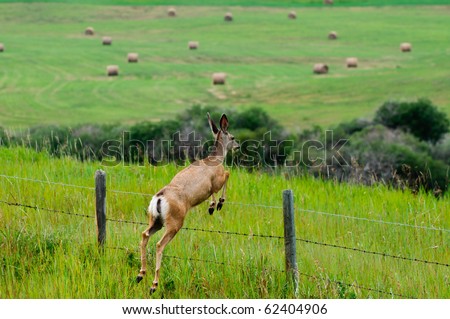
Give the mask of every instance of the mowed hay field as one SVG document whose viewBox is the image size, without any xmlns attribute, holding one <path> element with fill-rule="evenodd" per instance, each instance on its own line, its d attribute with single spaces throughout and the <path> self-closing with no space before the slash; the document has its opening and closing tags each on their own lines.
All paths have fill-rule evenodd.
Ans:
<svg viewBox="0 0 450 319">
<path fill-rule="evenodd" d="M 167 17 L 168 6 L 126 6 L 49 3 L 0 3 L 0 43 L 4 43 L 5 51 L 0 53 L 0 124 L 9 127 L 28 127 L 32 125 L 127 122 L 166 119 L 195 104 L 232 108 L 260 107 L 291 129 L 301 129 L 317 125 L 329 127 L 340 122 L 360 117 L 371 118 L 375 110 L 386 100 L 427 97 L 450 115 L 449 91 L 450 45 L 449 6 L 336 7 L 287 7 L 254 7 L 255 1 L 242 2 L 242 6 L 176 6 L 177 18 Z M 326 63 L 331 71 L 325 75 L 313 75 L 313 66 L 317 63 Z M 213 86 L 211 76 L 217 72 L 227 73 L 225 85 Z M 119 77 L 107 77 L 106 70 L 107 65 L 118 65 Z M 358 68 L 347 69 L 345 62 L 348 57 L 358 57 Z M 132 52 L 139 53 L 139 63 L 127 63 L 127 55 Z M 412 52 L 402 53 L 399 46 L 403 42 L 412 43 Z M 199 41 L 198 50 L 188 50 L 188 41 Z M 84 30 L 91 25 L 95 30 L 95 36 L 84 36 Z M 112 37 L 112 45 L 102 46 L 102 36 Z M 226 12 L 232 12 L 234 20 L 226 23 L 223 18 Z M 338 40 L 328 40 L 329 31 L 337 31 Z M 297 20 L 287 19 L 290 11 L 297 12 Z"/>
<path fill-rule="evenodd" d="M 293 298 L 293 291 L 286 286 L 284 267 L 284 251 L 281 201 L 283 189 L 292 189 L 294 193 L 298 264 L 300 273 L 299 298 L 450 298 L 449 283 L 450 200 L 448 196 L 439 200 L 429 194 L 394 191 L 383 186 L 369 187 L 318 181 L 311 178 L 289 178 L 256 173 L 250 174 L 238 169 L 231 169 L 227 199 L 222 210 L 209 216 L 207 202 L 190 211 L 183 228 L 165 249 L 159 288 L 152 298 Z M 104 252 L 98 251 L 96 243 L 94 175 L 100 164 L 83 163 L 67 158 L 55 159 L 28 149 L 2 149 L 0 175 L 0 298 L 148 298 L 154 265 L 154 247 L 162 232 L 157 233 L 149 242 L 149 275 L 139 285 L 134 282 L 140 267 L 138 248 L 141 233 L 145 228 L 147 206 L 152 194 L 165 185 L 180 168 L 172 165 L 161 167 L 120 166 L 107 168 L 107 235 Z M 388 255 L 366 253 L 361 251 L 374 252 Z"/>
</svg>

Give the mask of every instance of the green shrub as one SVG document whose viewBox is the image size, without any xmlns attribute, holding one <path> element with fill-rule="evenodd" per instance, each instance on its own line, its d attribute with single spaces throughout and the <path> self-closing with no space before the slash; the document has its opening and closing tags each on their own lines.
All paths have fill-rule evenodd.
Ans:
<svg viewBox="0 0 450 319">
<path fill-rule="evenodd" d="M 351 121 L 339 124 L 334 130 L 335 136 L 344 138 L 348 138 L 351 135 L 358 132 L 371 125 L 373 124 L 369 121 L 364 119 L 355 119 Z"/>
<path fill-rule="evenodd" d="M 422 188 L 439 192 L 447 190 L 448 186 L 448 175 L 447 166 L 444 162 L 432 158 L 430 146 L 412 135 L 398 130 L 394 130 L 378 125 L 366 129 L 354 135 L 351 140 L 350 152 L 352 155 L 361 166 L 362 179 L 373 178 L 376 180 L 399 186 L 405 185 L 413 189 Z"/>
<path fill-rule="evenodd" d="M 390 101 L 383 104 L 376 113 L 374 121 L 387 127 L 393 129 L 397 128 L 410 133 L 422 140 L 434 143 L 438 141 L 449 131 L 450 123 L 445 113 L 439 111 L 435 105 L 433 105 L 431 101 L 426 99 L 420 99 L 415 102 L 404 102 Z"/>
</svg>

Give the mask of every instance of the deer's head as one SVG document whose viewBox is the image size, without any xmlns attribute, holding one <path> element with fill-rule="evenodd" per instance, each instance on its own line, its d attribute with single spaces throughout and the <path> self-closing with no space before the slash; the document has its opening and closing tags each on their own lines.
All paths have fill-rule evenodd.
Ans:
<svg viewBox="0 0 450 319">
<path fill-rule="evenodd" d="M 222 115 L 219 122 L 220 128 L 219 130 L 211 118 L 209 113 L 207 113 L 208 119 L 209 124 L 212 132 L 215 138 L 215 144 L 216 148 L 223 148 L 224 154 L 228 151 L 237 149 L 241 146 L 237 142 L 232 134 L 228 132 L 228 120 L 225 114 Z"/>
</svg>

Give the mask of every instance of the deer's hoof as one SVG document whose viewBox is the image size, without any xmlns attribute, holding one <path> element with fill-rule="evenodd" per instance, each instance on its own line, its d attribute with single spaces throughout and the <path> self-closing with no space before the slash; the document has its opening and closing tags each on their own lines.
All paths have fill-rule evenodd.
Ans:
<svg viewBox="0 0 450 319">
<path fill-rule="evenodd" d="M 217 209 L 218 211 L 222 209 L 223 204 L 225 200 L 226 199 L 221 198 L 220 197 L 219 202 L 217 205 Z"/>
<path fill-rule="evenodd" d="M 143 276 L 139 275 L 138 275 L 136 279 L 136 282 L 139 283 L 143 280 Z"/>
<path fill-rule="evenodd" d="M 212 215 L 214 211 L 214 207 L 210 207 L 209 210 L 208 209 L 210 215 Z"/>
<path fill-rule="evenodd" d="M 150 289 L 150 294 L 153 294 L 157 289 L 157 285 L 153 285 Z"/>
</svg>

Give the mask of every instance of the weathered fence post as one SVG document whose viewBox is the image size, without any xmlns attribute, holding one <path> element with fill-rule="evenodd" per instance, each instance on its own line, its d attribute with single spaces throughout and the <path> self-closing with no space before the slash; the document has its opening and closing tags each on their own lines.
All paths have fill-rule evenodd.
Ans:
<svg viewBox="0 0 450 319">
<path fill-rule="evenodd" d="M 95 174 L 95 184 L 96 206 L 96 215 L 97 227 L 98 243 L 100 247 L 103 247 L 106 237 L 106 173 L 102 170 L 97 170 Z"/>
<path fill-rule="evenodd" d="M 283 190 L 283 205 L 284 227 L 285 255 L 285 262 L 286 268 L 287 280 L 289 284 L 293 283 L 295 296 L 299 295 L 298 294 L 298 288 L 299 276 L 297 263 L 296 256 L 296 237 L 295 232 L 294 211 L 293 194 L 292 190 Z"/>
</svg>

